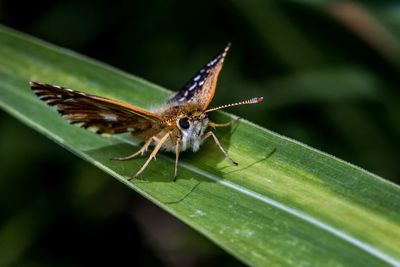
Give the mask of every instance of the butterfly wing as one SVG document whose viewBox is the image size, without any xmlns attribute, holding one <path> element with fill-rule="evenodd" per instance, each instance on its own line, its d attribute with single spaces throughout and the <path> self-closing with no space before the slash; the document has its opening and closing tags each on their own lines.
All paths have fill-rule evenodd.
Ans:
<svg viewBox="0 0 400 267">
<path fill-rule="evenodd" d="M 162 118 L 158 115 L 137 107 L 109 99 L 87 94 L 77 91 L 58 86 L 35 82 L 29 82 L 34 93 L 44 102 L 51 106 L 55 106 L 58 112 L 72 124 L 79 124 L 81 127 L 90 129 L 100 134 L 113 134 L 132 131 L 143 131 L 157 126 L 160 127 L 163 123 Z"/>
<path fill-rule="evenodd" d="M 211 60 L 197 72 L 195 76 L 186 83 L 184 87 L 170 98 L 167 102 L 167 104 L 177 103 L 178 104 L 183 104 L 189 102 L 193 102 L 199 104 L 204 111 L 208 107 L 214 96 L 219 73 L 222 67 L 225 58 L 228 51 L 231 45 L 229 44 L 221 51 Z"/>
</svg>

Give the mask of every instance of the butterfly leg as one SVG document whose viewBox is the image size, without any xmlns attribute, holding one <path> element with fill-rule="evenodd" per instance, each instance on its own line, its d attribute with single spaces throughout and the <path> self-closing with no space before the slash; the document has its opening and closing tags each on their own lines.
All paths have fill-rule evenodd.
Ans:
<svg viewBox="0 0 400 267">
<path fill-rule="evenodd" d="M 115 157 L 110 159 L 114 160 L 118 160 L 122 161 L 131 159 L 139 155 L 143 156 L 147 150 L 153 140 L 156 141 L 158 141 L 154 136 L 150 138 L 149 138 L 145 143 L 138 151 L 131 155 L 124 157 Z"/>
<path fill-rule="evenodd" d="M 175 164 L 174 177 L 173 181 L 175 182 L 177 177 L 178 169 L 178 165 L 180 149 L 180 144 L 181 140 L 179 137 L 176 142 L 175 152 L 176 156 Z"/>
<path fill-rule="evenodd" d="M 215 134 L 211 131 L 210 131 L 204 135 L 202 139 L 202 143 L 203 142 L 209 137 L 212 136 L 215 142 L 220 149 L 222 151 L 226 158 L 228 158 L 234 165 L 238 165 L 238 163 L 234 161 L 224 149 L 220 143 L 218 139 Z"/>
<path fill-rule="evenodd" d="M 158 152 L 162 146 L 169 137 L 170 133 L 169 132 L 163 136 L 159 141 L 153 150 L 149 157 L 144 164 L 139 170 L 137 173 L 132 176 L 129 180 L 137 177 L 145 170 L 147 166 L 154 157 L 155 160 L 155 157 Z"/>
<path fill-rule="evenodd" d="M 223 124 L 217 123 L 215 123 L 211 121 L 209 121 L 208 126 L 213 127 L 227 127 L 233 124 L 234 123 L 235 123 L 241 118 L 236 118 L 238 119 L 234 119 L 226 123 L 221 123 Z"/>
</svg>

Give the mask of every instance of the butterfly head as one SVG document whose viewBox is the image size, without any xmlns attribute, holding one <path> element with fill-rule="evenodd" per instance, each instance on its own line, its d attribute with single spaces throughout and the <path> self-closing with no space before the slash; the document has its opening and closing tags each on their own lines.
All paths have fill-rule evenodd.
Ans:
<svg viewBox="0 0 400 267">
<path fill-rule="evenodd" d="M 209 122 L 207 113 L 198 111 L 194 112 L 189 112 L 181 114 L 175 121 L 176 127 L 180 130 L 182 143 L 182 151 L 183 151 L 191 147 L 194 152 L 198 150 L 200 146 L 202 137 L 204 133 L 208 126 L 208 122 Z"/>
</svg>

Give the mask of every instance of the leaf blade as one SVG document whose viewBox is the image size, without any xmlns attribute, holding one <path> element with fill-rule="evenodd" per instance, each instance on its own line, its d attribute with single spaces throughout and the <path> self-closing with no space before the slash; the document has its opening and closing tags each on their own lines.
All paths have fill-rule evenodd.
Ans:
<svg viewBox="0 0 400 267">
<path fill-rule="evenodd" d="M 142 159 L 125 162 L 111 162 L 110 157 L 131 153 L 137 143 L 124 135 L 108 139 L 69 125 L 52 110 L 38 100 L 28 89 L 28 80 L 36 80 L 58 84 L 145 107 L 161 102 L 170 94 L 165 89 L 97 62 L 0 26 L 0 86 L 1 90 L 0 105 L 7 111 L 79 156 L 102 169 L 208 237 L 248 264 L 257 265 L 273 264 L 288 266 L 304 261 L 315 265 L 329 262 L 333 265 L 346 265 L 350 262 L 355 265 L 376 264 L 399 265 L 400 257 L 398 236 L 399 230 L 400 191 L 398 187 L 372 174 L 294 141 L 242 120 L 229 131 L 218 131 L 223 144 L 240 164 L 238 168 L 230 166 L 212 144 L 205 144 L 198 154 L 187 153 L 181 158 L 180 177 L 177 183 L 172 183 L 173 159 L 170 155 L 160 155 L 161 160 L 153 162 L 145 173 L 147 181 L 128 182 L 126 178 L 144 163 Z M 220 115 L 216 117 L 226 119 L 227 115 Z"/>
</svg>

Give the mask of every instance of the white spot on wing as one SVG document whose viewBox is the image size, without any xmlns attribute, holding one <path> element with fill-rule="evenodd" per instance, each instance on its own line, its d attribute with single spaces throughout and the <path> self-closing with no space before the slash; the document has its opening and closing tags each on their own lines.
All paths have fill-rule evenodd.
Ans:
<svg viewBox="0 0 400 267">
<path fill-rule="evenodd" d="M 49 100 L 44 100 L 46 103 L 50 105 L 53 104 L 53 103 L 58 101 L 58 99 L 47 99 Z"/>
<path fill-rule="evenodd" d="M 33 88 L 35 89 L 32 90 L 36 93 L 46 93 L 49 91 L 45 90 Z"/>
<path fill-rule="evenodd" d="M 207 64 L 208 67 L 210 67 L 214 65 L 219 59 L 219 57 L 216 58 Z"/>
<path fill-rule="evenodd" d="M 194 83 L 188 90 L 190 91 L 194 90 L 197 85 L 197 83 Z"/>
<path fill-rule="evenodd" d="M 100 114 L 106 121 L 115 122 L 117 121 L 117 116 L 115 114 L 109 113 L 100 113 Z"/>
<path fill-rule="evenodd" d="M 99 129 L 97 126 L 91 126 L 87 128 L 88 130 L 96 133 Z"/>
</svg>

